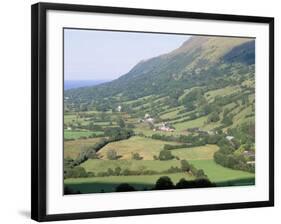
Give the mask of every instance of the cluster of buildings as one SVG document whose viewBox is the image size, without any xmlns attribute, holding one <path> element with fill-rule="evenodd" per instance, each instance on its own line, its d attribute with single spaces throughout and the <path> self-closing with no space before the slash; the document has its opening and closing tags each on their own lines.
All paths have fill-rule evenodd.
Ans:
<svg viewBox="0 0 281 224">
<path fill-rule="evenodd" d="M 153 131 L 162 131 L 171 132 L 175 131 L 175 129 L 171 127 L 170 126 L 168 123 L 164 122 L 159 125 L 155 125 L 155 119 L 152 117 L 147 113 L 146 113 L 144 117 L 144 118 L 139 120 L 140 123 L 147 123 L 153 126 Z"/>
<path fill-rule="evenodd" d="M 156 130 L 169 132 L 173 132 L 176 130 L 174 128 L 169 126 L 166 122 L 164 122 L 158 127 L 153 129 L 153 131 L 158 131 Z"/>
</svg>

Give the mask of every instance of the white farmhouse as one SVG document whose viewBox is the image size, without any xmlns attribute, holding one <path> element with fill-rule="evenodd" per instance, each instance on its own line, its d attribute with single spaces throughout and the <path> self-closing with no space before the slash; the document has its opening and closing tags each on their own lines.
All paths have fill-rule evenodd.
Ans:
<svg viewBox="0 0 281 224">
<path fill-rule="evenodd" d="M 123 106 L 119 105 L 116 110 L 119 112 L 123 111 L 122 110 L 122 107 Z"/>
</svg>

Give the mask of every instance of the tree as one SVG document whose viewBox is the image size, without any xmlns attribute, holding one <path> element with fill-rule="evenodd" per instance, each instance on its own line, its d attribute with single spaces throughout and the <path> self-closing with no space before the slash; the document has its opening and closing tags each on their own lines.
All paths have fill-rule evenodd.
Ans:
<svg viewBox="0 0 281 224">
<path fill-rule="evenodd" d="M 178 189 L 192 188 L 207 187 L 214 187 L 215 185 L 206 178 L 199 179 L 193 180 L 189 180 L 191 181 L 185 180 L 183 177 L 176 185 L 175 187 Z"/>
<path fill-rule="evenodd" d="M 173 189 L 174 187 L 174 185 L 170 178 L 167 176 L 163 176 L 159 178 L 156 182 L 154 189 L 158 190 Z"/>
<path fill-rule="evenodd" d="M 219 113 L 215 112 L 213 112 L 209 115 L 208 120 L 208 122 L 216 122 L 220 120 Z"/>
<path fill-rule="evenodd" d="M 107 152 L 107 158 L 110 160 L 117 160 L 118 159 L 117 152 L 113 149 L 109 149 Z"/>
<path fill-rule="evenodd" d="M 116 167 L 114 170 L 115 175 L 118 176 L 121 174 L 121 168 L 120 167 Z"/>
<path fill-rule="evenodd" d="M 124 128 L 126 126 L 124 121 L 121 117 L 117 119 L 117 124 L 120 128 Z"/>
<path fill-rule="evenodd" d="M 181 160 L 181 167 L 182 171 L 187 172 L 189 172 L 191 167 L 187 160 Z"/>
<path fill-rule="evenodd" d="M 182 189 L 194 187 L 192 185 L 192 182 L 185 180 L 187 179 L 181 178 L 177 184 L 176 185 L 177 190 L 178 189 Z"/>
<path fill-rule="evenodd" d="M 200 169 L 198 171 L 197 169 L 196 176 L 198 178 L 207 178 L 207 177 L 204 172 L 204 170 Z"/>
<path fill-rule="evenodd" d="M 107 172 L 108 176 L 113 176 L 115 174 L 113 170 L 114 169 L 108 168 Z"/>
<path fill-rule="evenodd" d="M 115 191 L 118 192 L 124 192 L 135 191 L 136 189 L 132 186 L 126 183 L 123 183 L 117 186 Z"/>
<path fill-rule="evenodd" d="M 153 155 L 153 159 L 156 160 L 160 159 L 155 155 Z"/>
<path fill-rule="evenodd" d="M 141 157 L 139 153 L 132 153 L 132 160 L 141 160 L 144 158 L 142 157 Z"/>
<path fill-rule="evenodd" d="M 163 149 L 163 150 L 160 151 L 159 156 L 159 160 L 170 160 L 174 159 L 174 157 L 171 152 L 171 151 Z"/>
</svg>

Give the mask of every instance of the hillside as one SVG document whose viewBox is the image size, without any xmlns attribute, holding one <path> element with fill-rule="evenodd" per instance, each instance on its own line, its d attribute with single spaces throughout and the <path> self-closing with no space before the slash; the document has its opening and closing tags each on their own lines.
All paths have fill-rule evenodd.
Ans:
<svg viewBox="0 0 281 224">
<path fill-rule="evenodd" d="M 221 97 L 227 94 L 227 89 L 234 89 L 228 94 L 234 94 L 236 101 L 254 94 L 254 81 L 255 43 L 253 39 L 241 38 L 218 37 L 194 36 L 185 42 L 177 49 L 167 54 L 140 62 L 126 74 L 117 79 L 107 83 L 92 87 L 79 88 L 65 91 L 65 111 L 88 111 L 92 110 L 103 111 L 111 111 L 116 109 L 121 104 L 124 112 L 133 112 L 138 113 L 141 108 L 143 114 L 146 112 L 159 116 L 166 111 L 180 106 L 191 112 L 194 107 L 204 106 L 203 104 L 209 103 L 214 100 L 214 97 Z M 201 106 L 198 101 L 190 100 L 188 96 L 189 91 L 196 95 L 192 98 L 201 98 Z M 177 112 L 185 112 L 181 110 Z"/>
</svg>

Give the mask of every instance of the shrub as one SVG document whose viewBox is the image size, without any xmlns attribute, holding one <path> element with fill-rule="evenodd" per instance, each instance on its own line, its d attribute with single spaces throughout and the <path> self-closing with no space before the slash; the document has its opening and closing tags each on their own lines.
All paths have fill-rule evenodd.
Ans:
<svg viewBox="0 0 281 224">
<path fill-rule="evenodd" d="M 159 160 L 165 161 L 166 160 L 171 160 L 175 158 L 172 154 L 171 151 L 167 150 L 163 149 L 165 150 L 160 151 L 159 156 Z"/>
<path fill-rule="evenodd" d="M 132 153 L 132 160 L 141 160 L 144 158 L 142 157 L 141 157 L 139 153 Z"/>
</svg>

